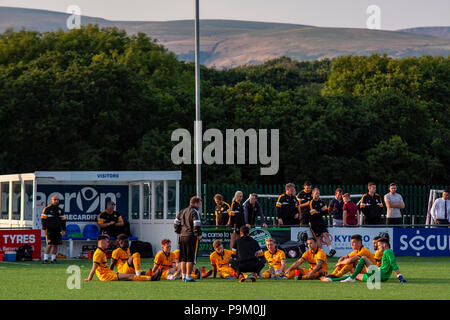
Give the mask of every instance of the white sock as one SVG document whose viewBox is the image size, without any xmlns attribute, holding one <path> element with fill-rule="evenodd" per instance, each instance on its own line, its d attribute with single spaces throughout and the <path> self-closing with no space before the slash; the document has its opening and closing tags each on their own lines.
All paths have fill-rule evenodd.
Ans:
<svg viewBox="0 0 450 320">
<path fill-rule="evenodd" d="M 191 280 L 192 278 L 191 274 L 187 274 L 186 277 L 187 280 Z"/>
<path fill-rule="evenodd" d="M 56 254 L 52 254 L 51 257 L 52 260 L 56 260 Z"/>
<path fill-rule="evenodd" d="M 182 272 L 182 279 L 186 279 L 186 274 L 183 274 Z"/>
<path fill-rule="evenodd" d="M 137 270 L 136 273 L 137 276 L 140 276 L 141 275 L 141 271 L 139 270 Z"/>
<path fill-rule="evenodd" d="M 48 254 L 45 254 L 44 252 L 44 260 L 48 260 Z"/>
</svg>

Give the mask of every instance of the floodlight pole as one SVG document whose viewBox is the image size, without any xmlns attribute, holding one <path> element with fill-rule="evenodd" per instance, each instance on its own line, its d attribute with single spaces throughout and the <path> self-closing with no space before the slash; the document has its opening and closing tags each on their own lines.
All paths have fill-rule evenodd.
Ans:
<svg viewBox="0 0 450 320">
<path fill-rule="evenodd" d="M 195 79 L 196 101 L 196 106 L 195 135 L 194 133 L 195 141 L 195 152 L 196 174 L 196 195 L 201 198 L 202 193 L 201 190 L 201 174 L 202 152 L 202 130 L 201 126 L 200 103 L 200 61 L 199 28 L 199 0 L 195 0 Z"/>
</svg>

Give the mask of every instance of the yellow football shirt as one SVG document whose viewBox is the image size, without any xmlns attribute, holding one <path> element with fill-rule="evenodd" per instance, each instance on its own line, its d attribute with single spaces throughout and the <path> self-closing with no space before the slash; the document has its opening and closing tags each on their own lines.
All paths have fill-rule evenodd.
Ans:
<svg viewBox="0 0 450 320">
<path fill-rule="evenodd" d="M 281 265 L 282 260 L 286 260 L 286 258 L 285 254 L 283 250 L 277 249 L 275 253 L 272 254 L 269 250 L 265 251 L 264 256 L 267 261 L 269 265 L 269 267 L 273 266 L 275 268 L 273 269 L 278 269 L 282 266 Z"/>
<path fill-rule="evenodd" d="M 383 254 L 378 250 L 377 250 L 374 255 L 375 264 L 378 266 L 381 266 L 382 262 L 382 258 Z"/>
<path fill-rule="evenodd" d="M 228 267 L 229 267 L 231 256 L 232 258 L 232 251 L 225 249 L 224 248 L 223 255 L 219 255 L 215 250 L 210 256 L 211 265 L 216 265 L 219 271 L 221 268 Z"/>
<path fill-rule="evenodd" d="M 117 261 L 116 265 L 119 271 L 121 269 L 125 263 L 127 263 L 128 260 L 131 256 L 130 250 L 128 247 L 126 251 L 121 248 L 116 248 L 112 253 L 112 259 L 113 259 Z"/>
<path fill-rule="evenodd" d="M 362 246 L 361 246 L 360 250 L 355 250 L 348 255 L 351 258 L 355 256 L 364 257 L 364 256 L 368 258 L 373 264 L 376 264 L 376 260 L 374 256 L 366 247 Z"/>
<path fill-rule="evenodd" d="M 175 259 L 178 260 L 179 260 L 180 256 L 180 249 L 177 249 L 174 251 L 173 252 L 175 256 Z"/>
<path fill-rule="evenodd" d="M 328 271 L 327 258 L 325 252 L 321 249 L 319 247 L 315 253 L 310 250 L 309 250 L 304 253 L 303 252 L 302 258 L 303 258 L 308 261 L 311 270 L 315 268 L 318 260 L 322 260 L 323 261 L 322 265 L 320 269 L 326 273 L 328 273 Z"/>
<path fill-rule="evenodd" d="M 172 252 L 168 253 L 170 254 L 165 254 L 165 252 L 163 251 L 161 251 L 155 256 L 154 263 L 159 265 L 163 270 L 171 268 L 176 262 L 176 257 L 174 253 Z"/>
</svg>

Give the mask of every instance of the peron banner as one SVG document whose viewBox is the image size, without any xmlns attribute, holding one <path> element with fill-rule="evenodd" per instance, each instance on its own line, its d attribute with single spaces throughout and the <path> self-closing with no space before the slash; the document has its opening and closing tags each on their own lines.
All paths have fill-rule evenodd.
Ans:
<svg viewBox="0 0 450 320">
<path fill-rule="evenodd" d="M 56 194 L 60 200 L 59 206 L 63 209 L 68 222 L 91 222 L 96 221 L 99 213 L 105 209 L 107 202 L 112 201 L 116 202 L 116 209 L 126 221 L 128 218 L 128 185 L 64 185 L 52 184 L 46 185 L 38 183 L 36 197 L 36 220 L 39 221 L 42 211 L 47 205 L 51 203 L 51 197 Z M 37 225 L 40 226 L 39 222 Z"/>
</svg>

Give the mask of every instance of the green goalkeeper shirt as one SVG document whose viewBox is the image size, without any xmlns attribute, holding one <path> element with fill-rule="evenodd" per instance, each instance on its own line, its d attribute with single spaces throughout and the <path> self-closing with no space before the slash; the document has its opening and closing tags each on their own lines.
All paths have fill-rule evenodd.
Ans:
<svg viewBox="0 0 450 320">
<path fill-rule="evenodd" d="M 394 253 L 392 249 L 388 249 L 384 251 L 382 258 L 382 263 L 380 267 L 379 268 L 381 278 L 390 278 L 392 272 L 398 270 L 399 268 L 397 264 L 396 259 Z"/>
</svg>

